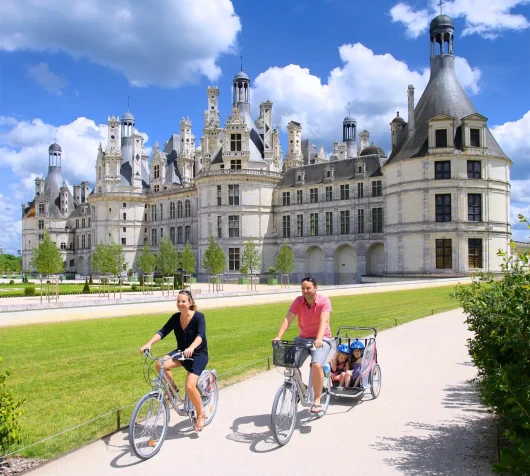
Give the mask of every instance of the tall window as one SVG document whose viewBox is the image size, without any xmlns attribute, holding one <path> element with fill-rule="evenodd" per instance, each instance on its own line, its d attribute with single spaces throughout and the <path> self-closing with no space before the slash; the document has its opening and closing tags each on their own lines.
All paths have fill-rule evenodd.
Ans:
<svg viewBox="0 0 530 476">
<path fill-rule="evenodd" d="M 79 222 L 80 224 L 79 219 L 76 219 L 75 225 L 76 229 L 79 228 Z"/>
<path fill-rule="evenodd" d="M 290 215 L 285 215 L 282 217 L 283 231 L 283 237 L 286 238 L 290 238 L 291 230 Z"/>
<path fill-rule="evenodd" d="M 452 239 L 436 239 L 436 269 L 452 269 Z"/>
<path fill-rule="evenodd" d="M 183 242 L 183 228 L 184 227 L 180 226 L 178 227 L 177 228 L 177 244 L 182 244 Z"/>
<path fill-rule="evenodd" d="M 468 221 L 481 222 L 482 220 L 482 198 L 481 194 L 468 194 Z"/>
<path fill-rule="evenodd" d="M 182 201 L 178 201 L 177 204 L 177 218 L 182 218 L 183 216 L 183 206 Z"/>
<path fill-rule="evenodd" d="M 311 213 L 310 216 L 310 236 L 318 236 L 319 232 L 318 227 L 318 213 Z"/>
<path fill-rule="evenodd" d="M 469 268 L 482 268 L 483 266 L 482 261 L 483 263 L 482 239 L 468 239 L 468 258 Z"/>
<path fill-rule="evenodd" d="M 468 179 L 481 179 L 481 161 L 476 161 L 468 160 L 467 163 L 467 175 Z"/>
<path fill-rule="evenodd" d="M 87 246 L 90 250 L 91 246 L 91 234 L 90 232 L 87 236 L 88 245 Z M 64 243 L 65 247 L 64 249 L 66 249 L 66 243 L 65 245 Z"/>
<path fill-rule="evenodd" d="M 237 159 L 239 160 L 231 160 L 230 163 L 230 169 L 234 170 L 238 170 L 242 169 L 242 167 L 241 160 Z"/>
<path fill-rule="evenodd" d="M 239 184 L 235 184 L 233 185 L 228 185 L 228 189 L 229 205 L 240 205 L 239 194 Z"/>
<path fill-rule="evenodd" d="M 151 245 L 153 246 L 157 246 L 157 230 L 153 228 L 151 231 Z"/>
<path fill-rule="evenodd" d="M 82 228 L 85 228 L 86 226 L 86 221 L 84 217 L 82 220 Z"/>
<path fill-rule="evenodd" d="M 44 228 L 44 220 L 38 220 L 38 228 L 39 230 L 43 230 Z"/>
<path fill-rule="evenodd" d="M 90 229 L 91 225 L 91 219 L 92 218 L 88 217 L 88 226 Z M 124 220 L 126 220 L 126 214 L 124 214 Z"/>
<path fill-rule="evenodd" d="M 240 151 L 242 150 L 241 145 L 241 134 L 231 134 L 230 145 L 230 151 Z"/>
<path fill-rule="evenodd" d="M 450 179 L 451 177 L 451 161 L 436 161 L 435 164 L 435 179 L 437 180 L 446 179 Z"/>
<path fill-rule="evenodd" d="M 160 166 L 158 165 L 154 165 L 154 179 L 159 179 L 160 177 Z"/>
<path fill-rule="evenodd" d="M 436 222 L 451 222 L 451 194 L 438 194 L 435 196 L 436 210 Z"/>
<path fill-rule="evenodd" d="M 82 242 L 81 247 L 83 249 L 85 249 L 86 245 L 86 238 L 84 234 L 81 237 L 81 244 Z"/>
<path fill-rule="evenodd" d="M 372 184 L 372 197 L 378 197 L 382 196 L 382 181 L 380 180 L 376 181 L 373 181 Z"/>
<path fill-rule="evenodd" d="M 191 243 L 191 226 L 187 225 L 186 227 L 185 225 L 185 243 Z"/>
<path fill-rule="evenodd" d="M 297 198 L 297 204 L 302 204 L 303 202 L 303 190 L 297 190 L 296 194 Z"/>
<path fill-rule="evenodd" d="M 442 148 L 447 147 L 448 142 L 447 139 L 447 133 L 448 133 L 447 129 L 437 129 L 435 132 L 435 147 L 438 148 Z"/>
<path fill-rule="evenodd" d="M 326 186 L 325 191 L 325 198 L 326 202 L 328 202 L 332 201 L 333 197 L 332 190 L 332 186 Z"/>
<path fill-rule="evenodd" d="M 290 192 L 283 192 L 282 196 L 283 200 L 282 202 L 283 206 L 289 206 L 290 204 Z"/>
<path fill-rule="evenodd" d="M 79 235 L 76 235 L 75 246 L 76 249 L 79 249 L 80 247 L 80 240 Z M 43 240 L 43 236 L 45 235 L 39 235 L 39 240 Z"/>
<path fill-rule="evenodd" d="M 151 221 L 156 221 L 157 219 L 157 206 L 155 205 L 151 205 Z"/>
<path fill-rule="evenodd" d="M 340 211 L 340 233 L 343 234 L 349 234 L 350 232 L 350 211 L 348 210 L 342 210 L 344 211 Z"/>
<path fill-rule="evenodd" d="M 163 220 L 163 204 L 161 203 L 159 204 L 160 210 L 160 220 Z"/>
<path fill-rule="evenodd" d="M 121 240 L 121 244 L 124 246 L 126 246 L 126 237 L 122 237 Z"/>
<path fill-rule="evenodd" d="M 61 250 L 66 250 L 66 244 L 65 242 L 61 242 L 60 247 Z"/>
<path fill-rule="evenodd" d="M 358 209 L 357 220 L 357 233 L 362 234 L 364 233 L 364 220 L 365 222 L 364 215 L 364 209 Z"/>
<path fill-rule="evenodd" d="M 38 204 L 38 214 L 40 215 L 44 215 L 45 213 L 45 204 Z"/>
<path fill-rule="evenodd" d="M 303 237 L 304 235 L 303 231 L 304 227 L 304 216 L 300 214 L 298 215 L 297 216 L 297 237 Z"/>
<path fill-rule="evenodd" d="M 325 219 L 326 217 L 326 235 L 332 235 L 333 233 L 333 212 L 326 212 Z"/>
<path fill-rule="evenodd" d="M 474 128 L 470 129 L 470 146 L 473 147 L 481 147 L 480 142 L 480 129 L 477 129 Z"/>
<path fill-rule="evenodd" d="M 191 204 L 190 200 L 186 200 L 185 203 L 185 217 L 190 217 L 191 215 Z"/>
<path fill-rule="evenodd" d="M 229 237 L 238 237 L 240 236 L 239 221 L 239 216 L 228 216 L 229 226 Z"/>
<path fill-rule="evenodd" d="M 311 188 L 310 191 L 310 203 L 314 203 L 318 202 L 318 188 Z"/>
<path fill-rule="evenodd" d="M 238 271 L 240 267 L 240 249 L 238 248 L 229 248 L 229 270 L 232 271 Z"/>
<path fill-rule="evenodd" d="M 164 239 L 163 238 L 163 235 L 164 229 L 162 228 L 160 228 L 160 240 Z"/>
<path fill-rule="evenodd" d="M 170 240 L 173 245 L 177 244 L 176 243 L 175 227 L 170 227 Z"/>
<path fill-rule="evenodd" d="M 364 184 L 362 183 L 358 183 L 357 186 L 357 197 L 359 198 L 363 198 L 364 194 Z"/>
<path fill-rule="evenodd" d="M 217 234 L 218 238 L 222 238 L 222 216 L 217 216 Z"/>
<path fill-rule="evenodd" d="M 127 220 L 126 219 L 127 214 L 125 213 L 122 214 L 123 220 Z M 90 227 L 90 224 L 89 225 Z"/>
<path fill-rule="evenodd" d="M 343 184 L 341 185 L 340 186 L 340 194 L 341 200 L 348 200 L 349 198 L 349 184 Z"/>
<path fill-rule="evenodd" d="M 175 204 L 174 202 L 170 202 L 170 219 L 175 219 L 176 215 L 176 209 Z"/>
<path fill-rule="evenodd" d="M 221 206 L 222 202 L 221 200 L 222 194 L 222 190 L 221 185 L 217 185 L 217 206 Z"/>
<path fill-rule="evenodd" d="M 383 229 L 383 209 L 381 208 L 372 208 L 372 232 L 375 233 L 382 233 Z"/>
</svg>

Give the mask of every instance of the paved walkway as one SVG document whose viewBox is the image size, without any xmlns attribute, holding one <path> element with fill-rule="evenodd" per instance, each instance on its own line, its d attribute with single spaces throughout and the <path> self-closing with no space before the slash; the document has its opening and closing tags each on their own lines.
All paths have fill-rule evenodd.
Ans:
<svg viewBox="0 0 530 476">
<path fill-rule="evenodd" d="M 70 307 L 43 309 L 32 309 L 0 312 L 0 327 L 7 326 L 113 317 L 146 314 L 175 312 L 176 308 L 176 295 L 163 298 L 159 290 L 154 296 L 147 296 L 140 293 L 124 293 L 124 303 L 103 298 L 96 300 L 94 295 L 61 296 L 60 303 Z M 201 293 L 195 296 L 201 310 L 214 308 L 291 301 L 300 294 L 299 284 L 287 290 L 272 286 L 258 285 L 258 292 L 248 293 L 245 285 L 225 285 L 225 292 L 207 295 L 208 285 L 204 283 L 193 284 L 193 289 L 201 289 Z M 440 279 L 343 286 L 324 286 L 318 287 L 325 295 L 330 297 L 415 289 L 453 285 L 469 282 L 469 278 L 459 278 L 457 279 Z M 13 304 L 40 305 L 40 297 L 10 298 L 0 299 L 0 305 Z"/>
<path fill-rule="evenodd" d="M 355 406 L 348 401 L 332 401 L 328 414 L 322 420 L 312 420 L 305 409 L 299 409 L 300 421 L 288 446 L 277 448 L 269 429 L 271 406 L 276 390 L 282 381 L 282 375 L 274 369 L 222 390 L 218 412 L 211 425 L 201 433 L 190 432 L 188 421 L 173 414 L 167 439 L 159 454 L 147 462 L 138 461 L 129 451 L 127 431 L 122 431 L 49 463 L 31 472 L 32 476 L 80 475 L 142 475 L 172 476 L 176 474 L 197 475 L 280 475 L 291 474 L 320 475 L 334 472 L 365 475 L 452 475 L 491 475 L 489 468 L 495 454 L 495 428 L 491 417 L 479 403 L 474 389 L 468 382 L 475 374 L 464 343 L 470 334 L 465 327 L 462 312 L 457 310 L 419 320 L 382 332 L 378 337 L 379 360 L 382 370 L 382 390 L 379 398 L 371 401 L 369 397 Z"/>
</svg>

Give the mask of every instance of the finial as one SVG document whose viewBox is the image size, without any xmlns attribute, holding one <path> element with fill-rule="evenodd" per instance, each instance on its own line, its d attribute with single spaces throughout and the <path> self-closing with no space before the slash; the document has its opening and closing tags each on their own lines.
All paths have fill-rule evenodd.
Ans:
<svg viewBox="0 0 530 476">
<path fill-rule="evenodd" d="M 397 117 L 399 117 L 399 111 L 397 111 Z"/>
<path fill-rule="evenodd" d="M 348 116 L 350 116 L 350 102 L 348 102 Z"/>
<path fill-rule="evenodd" d="M 243 57 L 241 54 L 240 58 L 241 64 L 241 73 L 243 70 Z"/>
<path fill-rule="evenodd" d="M 440 3 L 438 3 L 438 6 L 440 6 L 440 15 L 443 15 L 443 4 L 446 3 L 442 0 L 440 0 Z"/>
<path fill-rule="evenodd" d="M 129 112 L 130 106 L 129 97 L 128 95 L 127 100 L 128 100 L 127 109 Z"/>
</svg>

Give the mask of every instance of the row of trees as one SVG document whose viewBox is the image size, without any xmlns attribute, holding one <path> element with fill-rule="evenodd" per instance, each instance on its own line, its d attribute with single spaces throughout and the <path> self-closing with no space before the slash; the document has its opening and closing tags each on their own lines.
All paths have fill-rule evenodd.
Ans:
<svg viewBox="0 0 530 476">
<path fill-rule="evenodd" d="M 0 246 L 0 272 L 3 272 L 4 274 L 15 273 L 21 273 L 22 269 L 22 257 L 18 255 L 18 257 L 8 253 L 4 253 L 2 248 Z"/>
</svg>

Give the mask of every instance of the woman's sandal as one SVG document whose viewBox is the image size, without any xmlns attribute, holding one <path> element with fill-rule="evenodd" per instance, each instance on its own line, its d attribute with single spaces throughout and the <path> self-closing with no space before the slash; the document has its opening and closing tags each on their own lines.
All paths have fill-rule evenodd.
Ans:
<svg viewBox="0 0 530 476">
<path fill-rule="evenodd" d="M 205 415 L 203 414 L 197 417 L 195 425 L 195 431 L 199 432 L 203 430 L 205 422 Z"/>
<path fill-rule="evenodd" d="M 322 412 L 323 410 L 322 405 L 318 404 L 314 404 L 311 406 L 310 413 L 314 414 L 318 414 Z"/>
</svg>

